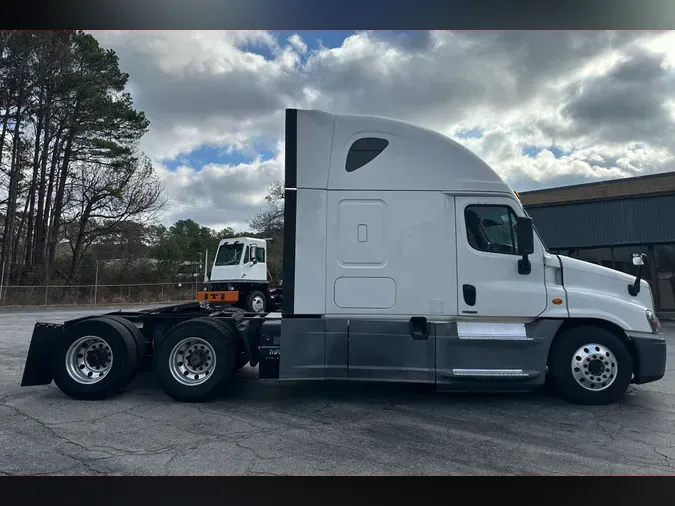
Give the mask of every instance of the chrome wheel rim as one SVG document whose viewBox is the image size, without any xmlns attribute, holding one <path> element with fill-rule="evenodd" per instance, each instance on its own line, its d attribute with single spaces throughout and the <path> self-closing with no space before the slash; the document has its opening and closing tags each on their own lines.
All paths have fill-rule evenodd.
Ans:
<svg viewBox="0 0 675 506">
<path fill-rule="evenodd" d="M 264 301 L 262 296 L 257 295 L 253 297 L 251 304 L 252 308 L 254 312 L 262 312 L 264 309 Z"/>
<path fill-rule="evenodd" d="M 101 338 L 94 336 L 84 336 L 72 343 L 66 352 L 65 361 L 66 370 L 69 376 L 77 383 L 86 385 L 90 384 L 94 384 L 102 380 L 112 368 L 113 360 L 113 353 L 109 344 Z"/>
<path fill-rule="evenodd" d="M 600 344 L 588 344 L 579 348 L 573 356 L 571 362 L 571 366 L 573 377 L 580 386 L 589 391 L 601 391 L 610 387 L 616 379 L 618 371 L 618 364 L 616 358 L 609 348 Z"/>
<path fill-rule="evenodd" d="M 186 386 L 197 386 L 203 384 L 211 377 L 216 366 L 216 354 L 214 348 L 206 340 L 195 337 L 191 337 L 182 340 L 174 346 L 170 354 L 168 363 L 171 374 L 176 381 Z"/>
</svg>

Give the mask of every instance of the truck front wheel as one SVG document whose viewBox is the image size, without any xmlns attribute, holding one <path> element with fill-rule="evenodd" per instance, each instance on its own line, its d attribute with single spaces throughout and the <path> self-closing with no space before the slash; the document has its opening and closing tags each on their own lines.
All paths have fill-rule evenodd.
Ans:
<svg viewBox="0 0 675 506">
<path fill-rule="evenodd" d="M 267 297 L 260 290 L 254 290 L 249 293 L 247 297 L 246 308 L 247 312 L 256 313 L 261 313 L 266 311 L 267 305 Z"/>
<path fill-rule="evenodd" d="M 573 403 L 589 405 L 602 405 L 614 403 L 624 395 L 630 384 L 633 372 L 633 361 L 625 341 L 609 331 L 599 327 L 583 325 L 570 328 L 557 337 L 553 344 L 549 361 L 550 380 L 554 389 L 559 396 Z"/>
<path fill-rule="evenodd" d="M 186 321 L 169 329 L 157 347 L 154 357 L 154 369 L 159 383 L 164 392 L 178 402 L 201 402 L 213 398 L 222 390 L 235 372 L 236 346 L 234 331 L 229 327 L 220 323 L 214 318 L 205 317 Z"/>
</svg>

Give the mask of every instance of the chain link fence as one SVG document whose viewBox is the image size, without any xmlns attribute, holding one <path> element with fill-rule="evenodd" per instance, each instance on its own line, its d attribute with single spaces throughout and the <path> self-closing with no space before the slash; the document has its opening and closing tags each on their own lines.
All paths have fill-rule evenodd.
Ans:
<svg viewBox="0 0 675 506">
<path fill-rule="evenodd" d="M 16 273 L 6 273 L 6 263 L 0 264 L 0 307 L 33 306 L 121 305 L 132 304 L 151 304 L 196 301 L 198 291 L 203 285 L 203 267 L 201 255 L 196 260 L 178 261 L 166 268 L 154 260 L 146 258 L 131 260 L 89 260 L 81 265 L 75 278 L 70 282 L 65 282 L 70 265 L 67 260 L 57 264 L 52 273 L 52 280 L 48 285 L 13 282 L 6 282 L 10 276 L 16 278 Z"/>
<path fill-rule="evenodd" d="M 36 286 L 30 285 L 0 286 L 0 306 L 24 306 L 85 305 L 99 305 L 150 304 L 168 302 L 180 302 L 196 300 L 199 283 L 181 281 L 177 282 L 153 283 L 107 284 L 51 285 Z"/>
</svg>

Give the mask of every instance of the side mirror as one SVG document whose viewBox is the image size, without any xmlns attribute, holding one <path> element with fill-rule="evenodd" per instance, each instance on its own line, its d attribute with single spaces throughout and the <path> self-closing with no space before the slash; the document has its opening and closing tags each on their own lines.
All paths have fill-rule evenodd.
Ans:
<svg viewBox="0 0 675 506">
<path fill-rule="evenodd" d="M 518 248 L 518 253 L 525 256 L 534 253 L 534 238 L 533 223 L 531 217 L 518 217 L 516 225 Z"/>
<path fill-rule="evenodd" d="M 633 254 L 632 261 L 633 265 L 636 266 L 640 266 L 644 265 L 646 257 L 646 255 L 644 254 Z"/>
<path fill-rule="evenodd" d="M 252 244 L 249 248 L 249 257 L 251 265 L 255 265 L 257 262 L 257 246 Z"/>
<path fill-rule="evenodd" d="M 642 269 L 645 263 L 647 256 L 643 253 L 639 253 L 637 254 L 633 254 L 632 261 L 637 268 L 636 278 L 634 283 L 632 285 L 628 285 L 628 291 L 630 295 L 634 297 L 638 295 L 640 291 L 640 287 L 642 276 Z"/>
<path fill-rule="evenodd" d="M 518 247 L 518 253 L 523 257 L 518 262 L 518 272 L 522 275 L 529 275 L 531 271 L 531 264 L 527 256 L 534 252 L 534 235 L 532 219 L 529 217 L 517 217 L 516 228 Z"/>
</svg>

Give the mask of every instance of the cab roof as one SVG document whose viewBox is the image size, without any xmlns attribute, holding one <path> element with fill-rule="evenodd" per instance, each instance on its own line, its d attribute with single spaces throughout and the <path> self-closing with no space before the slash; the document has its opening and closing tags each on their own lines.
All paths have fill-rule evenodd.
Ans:
<svg viewBox="0 0 675 506">
<path fill-rule="evenodd" d="M 259 246 L 264 246 L 267 242 L 263 239 L 256 238 L 250 237 L 234 237 L 228 238 L 223 239 L 219 242 L 219 246 L 228 243 L 232 244 L 237 241 L 243 244 L 255 244 Z"/>
<path fill-rule="evenodd" d="M 496 192 L 513 194 L 513 190 L 488 164 L 459 143 L 437 132 L 400 121 L 377 116 L 357 115 L 342 115 L 316 110 L 288 109 L 286 113 L 286 188 L 340 190 L 402 190 L 464 192 Z"/>
</svg>

